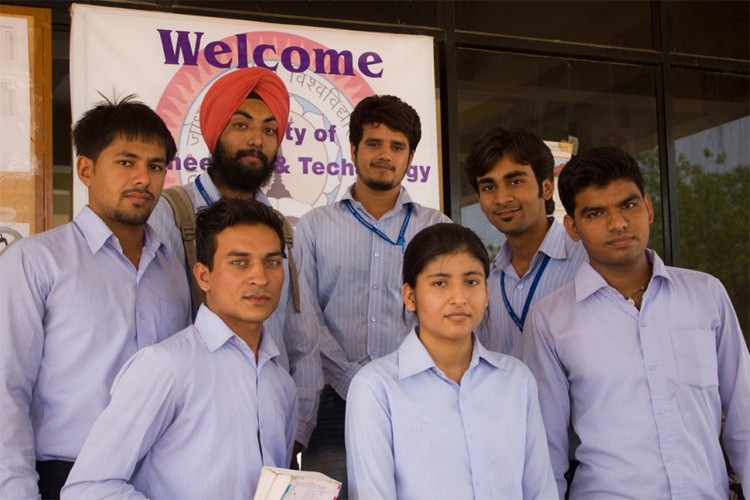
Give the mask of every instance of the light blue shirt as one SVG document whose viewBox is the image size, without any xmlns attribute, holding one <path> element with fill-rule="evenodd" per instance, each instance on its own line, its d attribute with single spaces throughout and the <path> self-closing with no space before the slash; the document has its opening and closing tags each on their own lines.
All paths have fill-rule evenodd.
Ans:
<svg viewBox="0 0 750 500">
<path fill-rule="evenodd" d="M 278 307 L 272 315 L 264 322 L 264 330 L 270 334 L 280 351 L 279 364 L 289 370 L 298 386 L 300 417 L 298 441 L 306 445 L 311 434 L 317 412 L 319 393 L 323 386 L 323 378 L 319 363 L 318 326 L 311 312 L 312 293 L 303 279 L 299 279 L 300 313 L 295 312 L 288 268 L 288 260 L 284 258 L 284 267 L 285 278 Z M 186 267 L 186 260 L 181 233 L 175 224 L 174 213 L 168 202 L 162 196 L 150 218 L 150 222 L 179 261 Z M 183 186 L 192 201 L 196 213 L 209 205 L 193 181 Z M 201 183 L 211 203 L 218 201 L 222 196 L 208 174 L 200 174 Z M 268 206 L 272 206 L 263 192 L 259 190 L 255 194 L 255 199 Z M 186 269 L 189 279 L 193 279 L 191 270 Z M 287 319 L 287 307 L 290 311 Z"/>
<path fill-rule="evenodd" d="M 488 349 L 520 357 L 521 331 L 510 315 L 503 301 L 501 273 L 505 273 L 505 290 L 509 303 L 516 315 L 520 319 L 533 284 L 545 256 L 551 257 L 538 282 L 535 292 L 530 301 L 529 308 L 543 298 L 564 284 L 570 282 L 582 263 L 589 260 L 581 243 L 573 241 L 560 223 L 553 220 L 542 243 L 532 259 L 529 269 L 521 279 L 511 263 L 512 253 L 508 242 L 506 241 L 492 263 L 488 280 L 490 303 L 482 323 L 476 331 L 477 336 Z"/>
<path fill-rule="evenodd" d="M 73 222 L 13 244 L 0 258 L 0 302 L 3 306 L 0 324 L 0 498 L 33 497 L 39 495 L 34 460 L 75 460 L 96 418 L 109 401 L 109 389 L 119 369 L 139 349 L 163 340 L 188 325 L 190 321 L 189 291 L 182 270 L 148 226 L 145 231 L 145 243 L 137 270 L 124 255 L 118 240 L 102 220 L 85 206 Z"/>
<path fill-rule="evenodd" d="M 534 379 L 529 370 L 516 358 L 488 351 L 475 338 L 470 365 L 459 384 L 448 378 L 436 365 L 413 330 L 397 351 L 372 362 L 358 372 L 351 384 L 346 413 L 346 440 L 349 493 L 352 498 L 410 499 L 461 499 L 468 498 L 513 499 L 556 498 L 556 491 Z"/>
<path fill-rule="evenodd" d="M 581 266 L 574 280 L 533 307 L 524 337 L 523 358 L 537 378 L 541 408 L 547 432 L 552 463 L 561 497 L 565 489 L 563 474 L 568 467 L 569 423 L 580 443 L 574 454 L 579 463 L 571 489 L 571 498 L 728 498 L 728 479 L 719 439 L 722 415 L 726 416 L 723 441 L 732 466 L 736 470 L 747 496 L 750 477 L 750 358 L 733 307 L 720 281 L 705 273 L 665 266 L 657 254 L 646 251 L 653 266 L 653 275 L 643 298 L 640 312 L 616 291 L 587 263 Z"/>
<path fill-rule="evenodd" d="M 269 336 L 261 335 L 256 364 L 255 353 L 203 304 L 199 310 L 194 325 L 178 333 L 166 341 L 140 351 L 123 367 L 112 388 L 112 400 L 95 424 L 63 489 L 62 498 L 201 498 L 253 498 L 262 465 L 289 467 L 297 417 L 297 400 L 294 384 L 289 374 L 277 364 L 278 350 Z"/>
<path fill-rule="evenodd" d="M 294 257 L 300 273 L 316 297 L 313 305 L 320 332 L 320 344 L 325 381 L 333 387 L 342 398 L 346 398 L 350 382 L 355 373 L 368 362 L 396 350 L 415 323 L 412 315 L 404 312 L 402 297 L 402 248 L 383 239 L 359 222 L 346 206 L 346 200 L 367 221 L 395 242 L 405 220 L 409 204 L 413 209 L 404 235 L 406 244 L 421 230 L 440 222 L 450 222 L 449 218 L 438 211 L 414 203 L 403 186 L 393 208 L 376 221 L 352 196 L 350 189 L 337 203 L 311 210 L 301 218 L 297 227 Z"/>
</svg>

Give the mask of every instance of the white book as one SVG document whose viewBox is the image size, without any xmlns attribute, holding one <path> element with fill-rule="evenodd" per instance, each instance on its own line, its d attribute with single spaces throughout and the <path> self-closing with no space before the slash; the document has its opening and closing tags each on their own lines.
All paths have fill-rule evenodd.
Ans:
<svg viewBox="0 0 750 500">
<path fill-rule="evenodd" d="M 291 499 L 300 500 L 335 500 L 339 495 L 341 483 L 319 472 L 298 470 L 265 466 L 261 470 L 258 486 L 253 500 L 287 500 Z"/>
</svg>

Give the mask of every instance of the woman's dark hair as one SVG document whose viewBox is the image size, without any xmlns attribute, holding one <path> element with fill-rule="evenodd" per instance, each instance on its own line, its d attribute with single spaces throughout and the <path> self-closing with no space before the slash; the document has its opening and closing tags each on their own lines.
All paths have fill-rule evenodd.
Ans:
<svg viewBox="0 0 750 500">
<path fill-rule="evenodd" d="M 130 141 L 137 140 L 159 144 L 164 147 L 166 154 L 165 160 L 167 164 L 171 162 L 177 151 L 176 145 L 171 133 L 166 125 L 156 112 L 146 105 L 134 100 L 136 95 L 129 95 L 120 100 L 111 101 L 105 98 L 93 108 L 85 112 L 75 125 L 72 132 L 74 146 L 78 156 L 84 156 L 95 162 L 103 149 L 107 148 L 115 140 L 120 137 Z"/>
<path fill-rule="evenodd" d="M 422 230 L 410 241 L 405 250 L 403 261 L 403 283 L 408 284 L 411 288 L 415 288 L 417 277 L 431 261 L 441 256 L 454 254 L 465 251 L 482 263 L 485 277 L 489 275 L 489 255 L 484 245 L 480 239 L 472 230 L 455 223 L 439 223 Z"/>
<path fill-rule="evenodd" d="M 358 148 L 363 136 L 365 125 L 383 124 L 394 131 L 403 133 L 408 140 L 410 152 L 414 153 L 421 138 L 421 121 L 415 109 L 397 97 L 389 95 L 375 95 L 367 97 L 358 103 L 350 116 L 349 131 L 350 144 Z"/>
<path fill-rule="evenodd" d="M 274 230 L 279 236 L 281 252 L 284 252 L 285 242 L 283 231 L 283 224 L 281 220 L 271 208 L 258 201 L 252 200 L 222 198 L 210 206 L 199 211 L 196 216 L 196 245 L 197 261 L 202 263 L 212 270 L 214 258 L 217 246 L 217 235 L 226 228 L 241 225 L 265 225 Z"/>
</svg>

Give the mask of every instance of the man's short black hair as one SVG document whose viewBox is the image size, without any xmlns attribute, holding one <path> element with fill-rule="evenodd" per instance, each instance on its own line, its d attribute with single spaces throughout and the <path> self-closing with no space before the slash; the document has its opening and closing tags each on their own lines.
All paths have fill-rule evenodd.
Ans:
<svg viewBox="0 0 750 500">
<path fill-rule="evenodd" d="M 641 171 L 635 159 L 617 147 L 597 147 L 584 152 L 572 158 L 563 169 L 558 179 L 558 190 L 561 201 L 568 215 L 574 218 L 575 208 L 575 196 L 583 190 L 591 186 L 604 187 L 616 180 L 624 179 L 634 182 L 643 196 L 644 194 L 644 183 Z"/>
<path fill-rule="evenodd" d="M 411 154 L 416 150 L 421 138 L 421 122 L 419 116 L 414 108 L 397 97 L 389 95 L 375 95 L 367 97 L 358 103 L 350 116 L 349 131 L 350 144 L 357 148 L 363 136 L 365 125 L 383 124 L 392 130 L 403 133 L 408 141 Z"/>
<path fill-rule="evenodd" d="M 135 100 L 135 95 L 129 95 L 120 100 L 111 101 L 106 98 L 88 111 L 78 120 L 73 129 L 73 143 L 78 155 L 87 157 L 96 162 L 102 150 L 109 146 L 112 142 L 121 137 L 127 140 L 138 140 L 162 145 L 166 152 L 166 164 L 170 163 L 176 154 L 177 148 L 171 133 L 164 122 L 155 111 L 148 106 Z"/>
<path fill-rule="evenodd" d="M 464 169 L 471 184 L 475 191 L 478 192 L 478 178 L 484 175 L 496 165 L 506 153 L 515 163 L 531 166 L 539 188 L 539 197 L 543 195 L 543 181 L 548 179 L 554 184 L 554 159 L 552 153 L 539 136 L 530 131 L 521 129 L 506 129 L 499 127 L 491 130 L 473 144 L 465 163 Z M 554 202 L 551 198 L 545 201 L 546 214 L 551 215 L 554 211 Z"/>
<path fill-rule="evenodd" d="M 284 252 L 285 244 L 282 221 L 271 208 L 258 201 L 232 198 L 222 198 L 210 206 L 199 211 L 196 216 L 196 245 L 197 261 L 206 265 L 209 270 L 213 270 L 214 257 L 217 247 L 217 235 L 226 228 L 241 225 L 264 225 L 274 230 L 278 235 L 280 242 L 280 250 Z"/>
</svg>

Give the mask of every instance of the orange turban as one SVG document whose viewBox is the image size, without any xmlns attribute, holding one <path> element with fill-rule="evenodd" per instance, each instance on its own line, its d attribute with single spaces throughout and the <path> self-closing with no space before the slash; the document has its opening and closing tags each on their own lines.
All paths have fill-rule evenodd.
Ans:
<svg viewBox="0 0 750 500">
<path fill-rule="evenodd" d="M 284 137 L 288 122 L 290 104 L 288 91 L 280 78 L 273 72 L 264 68 L 254 67 L 240 69 L 231 72 L 218 79 L 207 92 L 201 104 L 199 114 L 201 132 L 210 152 L 213 153 L 221 135 L 234 113 L 251 92 L 255 92 L 266 104 L 274 116 L 278 125 L 277 134 L 279 146 Z"/>
</svg>

